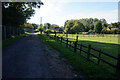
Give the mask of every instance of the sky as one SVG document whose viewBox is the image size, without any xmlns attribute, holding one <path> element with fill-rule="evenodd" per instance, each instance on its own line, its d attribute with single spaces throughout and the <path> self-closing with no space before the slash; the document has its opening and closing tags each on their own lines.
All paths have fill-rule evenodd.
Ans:
<svg viewBox="0 0 120 80">
<path fill-rule="evenodd" d="M 104 18 L 109 23 L 113 22 L 117 22 L 118 20 L 118 1 L 116 0 L 113 1 L 115 2 L 109 0 L 109 1 L 106 0 L 106 2 L 101 0 L 97 2 L 93 0 L 94 1 L 83 1 L 85 2 L 78 0 L 43 0 L 41 1 L 45 4 L 43 5 L 42 5 L 40 9 L 35 9 L 35 15 L 31 17 L 31 19 L 27 21 L 30 23 L 40 24 L 41 23 L 40 18 L 41 16 L 42 18 L 42 24 L 47 23 L 56 24 L 60 26 L 64 26 L 65 21 L 67 20 L 74 19 L 91 18 L 96 18 L 100 19 Z"/>
</svg>

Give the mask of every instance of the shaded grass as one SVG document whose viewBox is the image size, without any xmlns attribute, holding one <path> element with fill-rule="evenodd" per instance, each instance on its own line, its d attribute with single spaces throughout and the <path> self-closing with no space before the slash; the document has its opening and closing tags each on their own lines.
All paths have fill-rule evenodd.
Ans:
<svg viewBox="0 0 120 80">
<path fill-rule="evenodd" d="M 106 78 L 112 79 L 116 79 L 115 76 L 116 75 L 114 75 L 107 70 L 106 69 L 104 66 L 100 65 L 101 66 L 96 65 L 93 63 L 88 61 L 82 57 L 78 54 L 75 53 L 71 51 L 67 48 L 66 48 L 64 44 L 62 45 L 60 44 L 55 40 L 50 39 L 50 38 L 43 34 L 42 35 L 40 34 L 39 35 L 41 40 L 42 38 L 43 43 L 44 43 L 52 47 L 57 50 L 61 53 L 60 55 L 64 57 L 65 59 L 66 57 L 66 63 L 70 64 L 70 66 L 71 64 L 73 68 L 79 73 L 81 73 L 89 79 L 95 79 L 100 78 L 101 80 L 104 79 L 108 79 Z"/>
<path fill-rule="evenodd" d="M 11 44 L 22 37 L 30 33 L 25 32 L 27 33 L 21 34 L 18 36 L 13 36 L 9 39 L 2 42 L 2 48 L 4 48 L 9 45 Z"/>
</svg>

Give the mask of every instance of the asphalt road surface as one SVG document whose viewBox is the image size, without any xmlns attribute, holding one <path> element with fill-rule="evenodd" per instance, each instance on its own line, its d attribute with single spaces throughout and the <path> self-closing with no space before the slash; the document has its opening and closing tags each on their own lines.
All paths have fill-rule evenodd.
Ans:
<svg viewBox="0 0 120 80">
<path fill-rule="evenodd" d="M 40 41 L 38 36 L 35 34 L 30 34 L 18 40 L 14 43 L 10 45 L 3 49 L 3 53 L 2 57 L 3 63 L 3 68 L 2 70 L 3 78 L 74 78 L 74 72 L 72 70 L 71 66 L 64 64 L 64 59 L 62 60 L 59 59 L 59 52 L 56 51 L 47 46 Z"/>
</svg>

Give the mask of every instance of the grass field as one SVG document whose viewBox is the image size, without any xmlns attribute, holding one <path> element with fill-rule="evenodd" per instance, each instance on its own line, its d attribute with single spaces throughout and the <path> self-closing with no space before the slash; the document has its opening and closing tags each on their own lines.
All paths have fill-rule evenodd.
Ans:
<svg viewBox="0 0 120 80">
<path fill-rule="evenodd" d="M 107 53 L 113 56 L 117 57 L 118 55 L 118 49 L 120 48 L 120 44 L 118 43 L 119 37 L 119 35 L 104 35 L 104 38 L 103 35 L 78 35 L 78 42 L 78 43 L 88 46 L 90 43 L 92 47 L 99 50 L 101 49 L 102 51 Z M 102 58 L 103 59 L 115 65 L 116 65 L 117 62 L 118 61 L 104 55 L 101 56 Z M 76 37 L 77 35 L 75 34 L 68 34 L 68 39 L 71 41 L 76 41 Z M 106 67 L 109 71 L 114 72 L 115 72 L 115 69 L 111 67 L 110 66 L 105 64 L 104 64 L 102 61 L 100 65 L 102 65 Z M 58 34 L 56 35 L 64 38 L 66 38 L 66 35 L 61 34 Z M 97 56 L 98 56 L 98 52 L 92 51 L 91 52 L 91 53 Z M 83 52 L 80 54 L 86 57 L 87 55 Z M 91 59 L 92 59 L 97 62 L 97 59 L 92 57 L 91 55 Z M 87 48 L 83 48 L 83 50 L 87 51 Z M 55 34 L 50 34 L 53 35 Z M 78 52 L 79 54 L 79 51 Z"/>
<path fill-rule="evenodd" d="M 107 69 L 106 71 L 106 67 L 101 65 L 100 66 L 96 65 L 93 63 L 88 61 L 82 57 L 78 54 L 76 54 L 68 49 L 68 47 L 67 49 L 63 43 L 62 45 L 58 43 L 58 41 L 51 39 L 47 36 L 43 34 L 41 35 L 42 34 L 37 34 L 42 38 L 40 38 L 42 42 L 52 47 L 57 50 L 62 54 L 60 55 L 66 58 L 66 61 L 65 62 L 71 65 L 72 65 L 73 69 L 92 79 L 92 80 L 94 79 L 96 80 L 96 78 L 100 78 L 102 80 L 102 79 L 106 79 L 108 78 L 113 79 L 111 78 L 116 76 L 112 74 L 111 76 L 111 74 Z"/>
<path fill-rule="evenodd" d="M 120 44 L 120 43 L 118 43 L 118 40 L 120 38 L 120 35 L 110 35 L 112 34 L 108 35 L 109 34 L 105 35 L 81 35 L 77 34 L 79 35 L 75 34 L 68 34 L 68 38 L 73 39 L 73 40 L 77 38 L 75 37 L 78 36 L 78 39 L 81 40 L 93 41 L 98 42 L 106 43 Z M 57 34 L 57 36 L 61 36 L 66 37 L 66 35 L 64 34 Z M 54 35 L 54 34 L 53 33 L 53 35 Z M 119 38 L 118 38 L 118 37 L 119 37 Z"/>
</svg>

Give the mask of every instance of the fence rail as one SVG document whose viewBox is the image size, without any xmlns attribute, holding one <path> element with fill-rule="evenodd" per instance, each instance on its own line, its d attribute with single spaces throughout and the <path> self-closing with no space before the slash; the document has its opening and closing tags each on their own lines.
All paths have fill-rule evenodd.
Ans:
<svg viewBox="0 0 120 80">
<path fill-rule="evenodd" d="M 98 66 L 101 62 L 101 61 L 105 63 L 106 64 L 107 64 L 116 69 L 116 72 L 119 76 L 120 74 L 120 55 L 118 58 L 106 53 L 101 50 L 98 50 L 92 47 L 91 46 L 91 45 L 86 46 L 82 44 L 78 44 L 78 40 L 74 41 L 70 41 L 67 37 L 67 39 L 65 39 L 62 37 L 50 35 L 47 36 L 51 37 L 49 38 L 56 39 L 62 44 L 63 43 L 67 45 L 65 46 L 69 48 L 72 47 L 73 48 L 75 53 L 79 50 L 81 55 L 81 52 L 83 52 L 87 54 L 87 57 L 84 57 L 90 61 L 94 62 L 95 63 L 94 61 L 90 59 L 90 55 L 91 56 L 95 58 L 97 58 L 97 62 Z M 115 65 L 101 58 L 101 55 L 104 55 L 111 58 L 116 60 L 117 61 L 117 65 Z M 91 50 L 93 50 L 99 53 L 98 56 L 95 55 L 91 53 Z M 81 48 L 87 48 L 87 51 L 86 51 Z M 78 37 L 75 38 L 78 39 Z M 79 47 L 80 48 L 77 47 L 78 45 Z"/>
</svg>

